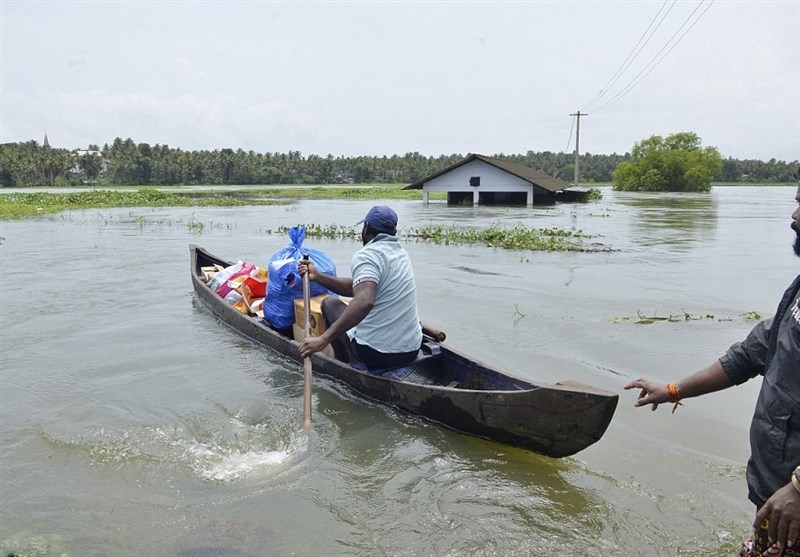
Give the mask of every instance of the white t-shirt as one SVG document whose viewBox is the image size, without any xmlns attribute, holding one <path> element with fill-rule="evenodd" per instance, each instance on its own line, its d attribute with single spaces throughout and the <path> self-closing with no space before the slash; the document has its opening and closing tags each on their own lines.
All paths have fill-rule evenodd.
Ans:
<svg viewBox="0 0 800 557">
<path fill-rule="evenodd" d="M 359 344 L 366 345 L 380 352 L 387 353 L 400 353 L 409 352 L 419 349 L 422 339 L 422 334 L 417 310 L 416 287 L 409 255 L 395 236 L 380 234 L 354 254 L 351 260 L 351 274 L 354 287 L 361 282 L 369 281 L 377 283 L 374 306 L 365 318 L 355 328 L 348 330 L 348 336 L 355 339 Z"/>
</svg>

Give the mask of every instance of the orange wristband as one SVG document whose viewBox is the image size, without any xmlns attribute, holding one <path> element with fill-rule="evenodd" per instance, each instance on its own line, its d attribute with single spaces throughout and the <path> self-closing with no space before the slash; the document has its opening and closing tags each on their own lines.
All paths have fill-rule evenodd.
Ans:
<svg viewBox="0 0 800 557">
<path fill-rule="evenodd" d="M 673 415 L 674 414 L 678 406 L 683 404 L 680 401 L 681 399 L 679 390 L 676 384 L 669 383 L 667 387 L 668 392 L 674 403 L 672 411 Z"/>
</svg>

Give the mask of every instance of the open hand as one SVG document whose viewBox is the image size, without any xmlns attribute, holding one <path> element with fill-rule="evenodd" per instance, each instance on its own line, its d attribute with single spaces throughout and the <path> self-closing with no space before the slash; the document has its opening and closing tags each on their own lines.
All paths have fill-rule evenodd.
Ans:
<svg viewBox="0 0 800 557">
<path fill-rule="evenodd" d="M 666 385 L 653 382 L 641 378 L 631 382 L 624 387 L 625 390 L 639 388 L 641 391 L 634 405 L 640 407 L 648 404 L 652 404 L 652 410 L 655 411 L 659 404 L 673 401 Z"/>
</svg>

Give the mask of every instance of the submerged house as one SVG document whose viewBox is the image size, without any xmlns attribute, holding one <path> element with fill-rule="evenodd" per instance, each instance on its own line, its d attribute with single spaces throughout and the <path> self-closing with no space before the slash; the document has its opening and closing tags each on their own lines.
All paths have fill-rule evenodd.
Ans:
<svg viewBox="0 0 800 557">
<path fill-rule="evenodd" d="M 532 206 L 534 202 L 554 202 L 557 195 L 564 192 L 570 185 L 565 181 L 552 177 L 541 171 L 530 168 L 520 164 L 476 154 L 470 154 L 467 158 L 436 173 L 407 186 L 403 189 L 423 189 L 423 203 L 428 203 L 430 191 L 446 191 L 448 204 L 491 205 L 495 204 Z"/>
</svg>

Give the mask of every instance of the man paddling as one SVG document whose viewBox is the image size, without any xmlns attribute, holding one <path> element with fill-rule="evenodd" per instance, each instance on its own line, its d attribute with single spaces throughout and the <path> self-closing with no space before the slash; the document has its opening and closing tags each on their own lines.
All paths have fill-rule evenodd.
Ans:
<svg viewBox="0 0 800 557">
<path fill-rule="evenodd" d="M 757 506 L 754 524 L 755 539 L 747 541 L 741 555 L 746 557 L 793 555 L 799 549 L 800 519 L 800 274 L 783 294 L 775 315 L 755 326 L 744 341 L 734 344 L 720 359 L 704 369 L 674 384 L 662 385 L 640 378 L 626 385 L 625 389 L 642 389 L 634 406 L 652 405 L 654 411 L 660 403 L 673 403 L 673 412 L 682 399 L 698 396 L 740 384 L 759 375 L 764 376 L 750 428 L 751 456 L 748 463 L 746 475 L 750 500 Z M 793 211 L 791 227 L 796 233 L 794 252 L 800 258 L 800 206 Z M 800 205 L 800 184 L 795 195 Z M 800 180 L 800 169 L 796 177 Z"/>
<path fill-rule="evenodd" d="M 336 296 L 329 296 L 322 301 L 322 312 L 328 329 L 319 337 L 306 337 L 300 345 L 300 355 L 305 358 L 331 344 L 337 359 L 347 362 L 358 361 L 370 368 L 386 368 L 405 364 L 415 360 L 422 341 L 422 334 L 417 309 L 415 280 L 409 256 L 397 238 L 397 215 L 389 206 L 374 206 L 365 216 L 361 233 L 363 247 L 353 255 L 351 262 L 351 278 L 337 277 L 318 272 L 311 261 L 299 261 L 298 268 L 301 275 L 308 273 L 309 279 L 342 296 L 352 296 L 352 301 L 346 305 Z"/>
</svg>

